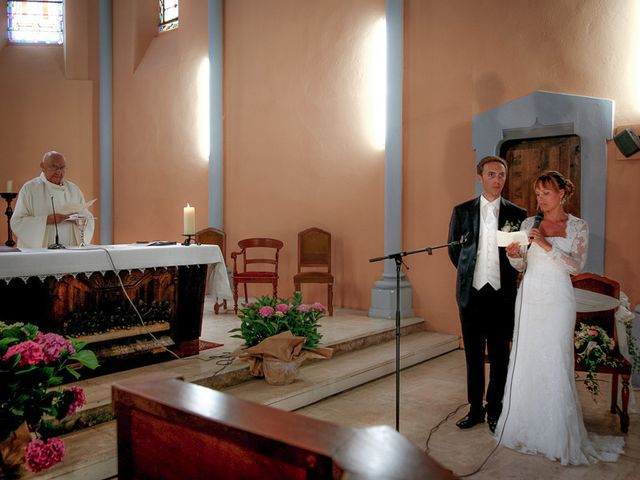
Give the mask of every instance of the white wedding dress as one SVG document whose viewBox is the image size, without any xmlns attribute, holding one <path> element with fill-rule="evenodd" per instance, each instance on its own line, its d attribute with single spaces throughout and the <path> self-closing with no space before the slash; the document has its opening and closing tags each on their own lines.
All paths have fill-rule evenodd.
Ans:
<svg viewBox="0 0 640 480">
<path fill-rule="evenodd" d="M 574 328 L 576 315 L 574 293 L 569 274 L 579 273 L 585 264 L 588 244 L 588 226 L 584 220 L 569 215 L 565 237 L 546 237 L 547 241 L 552 244 L 552 250 L 547 252 L 536 244 L 532 244 L 526 255 L 526 270 L 517 295 L 515 310 L 515 328 L 501 415 L 494 436 L 504 445 L 527 454 L 541 454 L 564 465 L 593 463 L 597 461 L 615 461 L 623 449 L 624 441 L 622 437 L 596 436 L 586 432 L 575 383 L 574 368 Z M 524 259 L 509 259 L 515 268 L 523 272 L 525 264 Z M 534 218 L 530 217 L 522 223 L 521 230 L 528 231 L 532 228 Z"/>
</svg>

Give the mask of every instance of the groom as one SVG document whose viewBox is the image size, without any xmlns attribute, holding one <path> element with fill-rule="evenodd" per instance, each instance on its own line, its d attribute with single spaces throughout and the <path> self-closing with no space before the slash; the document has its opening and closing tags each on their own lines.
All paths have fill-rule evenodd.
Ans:
<svg viewBox="0 0 640 480">
<path fill-rule="evenodd" d="M 497 247 L 496 232 L 508 223 L 515 228 L 526 218 L 526 211 L 501 197 L 507 174 L 507 163 L 499 156 L 486 156 L 476 165 L 477 177 L 483 190 L 480 196 L 454 207 L 449 227 L 449 242 L 460 240 L 464 234 L 466 240 L 463 244 L 449 247 L 449 256 L 457 271 L 456 293 L 461 323 L 467 370 L 467 392 L 470 409 L 467 415 L 455 424 L 460 428 L 466 429 L 483 422 L 486 414 L 490 430 L 494 431 L 502 409 L 502 401 L 508 368 L 509 356 L 509 344 L 513 335 L 517 272 L 509 263 L 504 248 Z M 485 385 L 485 345 L 489 356 L 490 370 L 486 409 L 483 405 Z"/>
</svg>

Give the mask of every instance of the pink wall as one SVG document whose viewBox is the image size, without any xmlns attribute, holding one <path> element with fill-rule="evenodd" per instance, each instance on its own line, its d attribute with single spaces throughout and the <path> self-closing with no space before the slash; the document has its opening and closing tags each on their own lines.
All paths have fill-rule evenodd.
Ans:
<svg viewBox="0 0 640 480">
<path fill-rule="evenodd" d="M 241 237 L 270 236 L 283 239 L 281 295 L 290 295 L 296 263 L 296 232 L 315 224 L 334 234 L 335 305 L 368 310 L 372 284 L 380 278 L 381 268 L 366 261 L 383 250 L 383 215 L 384 155 L 370 146 L 363 127 L 367 114 L 367 75 L 365 45 L 375 21 L 384 15 L 385 0 L 324 0 L 320 2 L 293 0 L 236 0 L 224 2 L 224 226 L 229 236 L 230 251 Z M 539 89 L 609 98 L 616 101 L 615 125 L 636 125 L 640 122 L 639 31 L 640 12 L 636 1 L 558 0 L 541 4 L 520 0 L 465 0 L 458 2 L 405 0 L 404 248 L 411 249 L 444 242 L 452 206 L 474 195 L 473 152 L 471 148 L 471 116 Z M 188 201 L 197 208 L 197 228 L 208 225 L 208 165 L 198 148 L 198 71 L 207 51 L 207 1 L 182 0 L 179 30 L 156 36 L 149 12 L 155 8 L 155 0 L 113 0 L 114 111 L 114 242 L 182 238 L 182 208 Z M 0 47 L 0 187 L 10 177 L 17 186 L 38 173 L 37 164 L 44 150 L 56 148 L 68 155 L 71 177 L 80 184 L 88 197 L 98 196 L 97 81 L 97 1 L 93 0 L 84 15 L 91 27 L 71 29 L 74 35 L 88 35 L 89 48 L 67 52 L 66 64 L 61 47 Z M 640 159 L 622 159 L 613 146 L 608 148 L 606 273 L 620 281 L 634 304 L 640 303 L 637 268 L 640 261 L 633 222 L 639 215 Z M 454 296 L 454 272 L 443 250 L 431 256 L 415 256 L 409 260 L 415 312 L 434 330 L 458 332 L 458 319 Z M 324 301 L 325 289 L 305 289 L 306 299 Z M 66 75 L 88 72 L 87 79 L 70 80 Z M 6 235 L 5 223 L 0 221 L 0 239 Z M 252 294 L 267 292 L 254 288 Z"/>
<path fill-rule="evenodd" d="M 640 108 L 638 100 L 638 42 L 633 41 L 640 26 L 640 12 L 635 1 L 609 2 L 566 0 L 544 3 L 545 9 L 533 2 L 504 0 L 470 1 L 465 9 L 458 2 L 425 2 L 421 0 L 407 0 L 406 5 L 406 71 L 405 112 L 406 134 L 405 247 L 412 248 L 444 241 L 452 206 L 475 195 L 474 153 L 471 148 L 471 120 L 473 115 L 538 90 L 544 90 L 615 99 L 615 123 L 637 119 Z M 609 158 L 609 165 L 605 273 L 621 282 L 623 290 L 630 294 L 633 304 L 640 302 L 637 280 L 640 251 L 633 235 L 623 236 L 619 216 L 622 201 L 628 220 L 640 214 L 637 189 L 640 176 L 640 164 L 637 160 L 624 162 Z M 413 268 L 409 275 L 414 287 L 414 308 L 430 328 L 441 331 L 459 331 L 454 294 L 454 271 L 445 254 L 410 261 Z M 629 195 L 634 201 L 626 201 L 622 191 Z"/>
<path fill-rule="evenodd" d="M 197 123 L 198 93 L 197 76 L 200 63 L 207 55 L 207 3 L 193 0 L 180 2 L 180 29 L 150 38 L 149 23 L 153 27 L 156 18 L 139 14 L 154 1 L 135 2 L 115 0 L 113 15 L 113 140 L 113 221 L 114 243 L 161 239 L 181 240 L 182 228 L 182 209 L 187 202 L 196 207 L 196 221 L 198 228 L 206 226 L 208 193 L 208 160 L 202 157 L 198 151 Z"/>
<path fill-rule="evenodd" d="M 378 19 L 384 16 L 384 1 L 359 0 L 355 1 L 329 0 L 315 2 L 242 0 L 225 3 L 225 212 L 225 227 L 229 234 L 229 245 L 235 245 L 239 239 L 254 236 L 271 236 L 285 241 L 282 259 L 282 294 L 288 296 L 293 292 L 292 278 L 297 268 L 297 232 L 315 226 L 331 231 L 333 238 L 333 265 L 335 277 L 335 305 L 354 308 L 368 308 L 371 287 L 380 274 L 379 266 L 369 264 L 367 259 L 383 252 L 383 153 L 372 148 L 363 128 L 364 95 L 367 85 L 365 42 Z M 303 287 L 307 299 L 326 301 L 325 293 Z"/>
</svg>

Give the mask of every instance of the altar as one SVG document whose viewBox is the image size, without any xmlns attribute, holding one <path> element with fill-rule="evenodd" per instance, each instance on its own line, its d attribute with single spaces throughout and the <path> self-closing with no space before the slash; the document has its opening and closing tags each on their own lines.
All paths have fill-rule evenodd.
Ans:
<svg viewBox="0 0 640 480">
<path fill-rule="evenodd" d="M 222 299 L 232 299 L 224 260 L 218 245 L 176 245 L 136 244 L 79 247 L 60 250 L 34 249 L 0 253 L 0 320 L 6 323 L 23 322 L 36 324 L 43 330 L 67 335 L 88 343 L 102 361 L 162 349 L 161 344 L 169 348 L 181 357 L 198 353 L 198 344 L 201 331 L 205 292 Z"/>
</svg>

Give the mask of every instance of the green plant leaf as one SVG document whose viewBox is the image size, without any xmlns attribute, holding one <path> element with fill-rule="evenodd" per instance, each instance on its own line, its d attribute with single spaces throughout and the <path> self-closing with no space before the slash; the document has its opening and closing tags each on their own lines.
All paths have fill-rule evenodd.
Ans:
<svg viewBox="0 0 640 480">
<path fill-rule="evenodd" d="M 80 377 L 80 373 L 79 373 L 74 369 L 68 366 L 67 365 L 66 370 L 67 372 L 72 375 L 75 379 L 79 379 Z"/>
<path fill-rule="evenodd" d="M 68 358 L 79 361 L 82 365 L 92 370 L 98 367 L 99 364 L 96 356 L 94 352 L 90 350 L 82 350 L 75 353 Z"/>
</svg>

